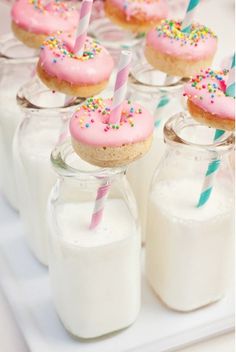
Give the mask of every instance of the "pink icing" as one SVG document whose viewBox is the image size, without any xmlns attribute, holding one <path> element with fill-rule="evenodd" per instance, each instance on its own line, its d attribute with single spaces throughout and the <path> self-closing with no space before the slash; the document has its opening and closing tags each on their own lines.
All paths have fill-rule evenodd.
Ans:
<svg viewBox="0 0 236 352">
<path fill-rule="evenodd" d="M 39 63 L 44 70 L 51 76 L 56 77 L 60 80 L 64 80 L 73 84 L 79 84 L 83 85 L 100 83 L 108 80 L 112 72 L 114 64 L 111 56 L 106 49 L 91 38 L 87 37 L 84 48 L 84 53 L 82 57 L 75 55 L 72 51 L 75 41 L 75 37 L 66 34 L 56 37 L 49 37 L 43 44 L 40 51 Z"/>
<path fill-rule="evenodd" d="M 112 100 L 110 99 L 104 100 L 100 98 L 98 99 L 89 99 L 86 104 L 81 106 L 73 115 L 70 122 L 70 130 L 72 137 L 82 143 L 94 146 L 108 146 L 115 147 L 142 141 L 148 138 L 152 134 L 154 126 L 154 119 L 151 114 L 138 104 L 133 104 L 128 101 L 124 102 L 121 122 L 117 125 L 110 125 L 108 122 Z"/>
<path fill-rule="evenodd" d="M 109 1 L 122 11 L 125 13 L 127 20 L 129 20 L 131 16 L 136 17 L 138 18 L 141 14 L 145 19 L 149 20 L 154 19 L 163 19 L 167 17 L 168 13 L 168 5 L 166 0 L 106 0 Z"/>
<path fill-rule="evenodd" d="M 169 20 L 164 20 L 166 21 L 162 21 L 161 25 L 149 31 L 146 38 L 146 45 L 151 47 L 155 49 L 159 52 L 172 56 L 189 60 L 197 60 L 202 59 L 213 56 L 216 51 L 217 47 L 217 39 L 214 33 L 204 26 L 198 24 L 194 24 L 191 33 L 189 34 L 181 32 L 181 23 Z"/>
<path fill-rule="evenodd" d="M 78 24 L 79 20 L 79 15 L 78 8 L 72 6 L 72 2 L 67 2 L 52 0 L 16 0 L 12 8 L 11 15 L 14 22 L 20 27 L 28 31 L 37 34 L 52 34 L 60 30 L 61 31 L 69 32 L 75 30 Z"/>
<path fill-rule="evenodd" d="M 195 77 L 188 83 L 184 86 L 184 95 L 188 97 L 188 99 L 203 110 L 212 114 L 213 115 L 217 115 L 225 119 L 235 120 L 235 98 L 225 95 L 226 85 L 228 74 L 228 70 L 216 71 L 209 69 L 206 71 L 201 73 Z"/>
</svg>

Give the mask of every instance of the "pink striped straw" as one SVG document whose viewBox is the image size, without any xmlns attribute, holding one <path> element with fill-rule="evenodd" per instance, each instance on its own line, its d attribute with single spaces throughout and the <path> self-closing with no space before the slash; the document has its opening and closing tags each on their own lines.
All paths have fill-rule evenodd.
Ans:
<svg viewBox="0 0 236 352">
<path fill-rule="evenodd" d="M 122 106 L 125 99 L 126 92 L 127 88 L 127 84 L 131 61 L 132 55 L 130 51 L 122 51 L 120 57 L 116 79 L 113 101 L 111 109 L 111 113 L 109 119 L 109 123 L 117 123 L 120 119 L 122 111 Z M 102 219 L 104 208 L 105 203 L 111 186 L 109 181 L 98 188 L 95 204 L 91 221 L 90 225 L 90 229 L 96 228 Z"/>
<path fill-rule="evenodd" d="M 123 103 L 125 99 L 127 88 L 128 77 L 129 75 L 132 56 L 131 52 L 127 50 L 123 50 L 121 53 L 119 61 L 114 92 L 113 101 L 111 108 L 111 111 L 109 119 L 109 123 L 114 124 L 120 122 L 120 121 L 122 110 Z"/>
<path fill-rule="evenodd" d="M 93 1 L 94 0 L 83 0 L 83 1 L 81 5 L 80 14 L 79 25 L 77 31 L 75 46 L 73 51 L 79 56 L 83 56 L 83 51 L 84 45 L 86 38 L 92 9 Z"/>
<path fill-rule="evenodd" d="M 97 227 L 100 222 L 101 222 L 103 214 L 105 202 L 108 195 L 108 193 L 110 189 L 110 183 L 106 183 L 104 184 L 98 188 L 95 204 L 91 221 L 90 226 L 90 228 L 91 230 Z"/>
</svg>

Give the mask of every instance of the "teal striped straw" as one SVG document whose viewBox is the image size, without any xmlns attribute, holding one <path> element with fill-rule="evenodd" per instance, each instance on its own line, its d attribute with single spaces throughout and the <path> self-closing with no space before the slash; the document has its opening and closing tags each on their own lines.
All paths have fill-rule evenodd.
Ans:
<svg viewBox="0 0 236 352">
<path fill-rule="evenodd" d="M 208 165 L 208 168 L 206 173 L 204 182 L 200 196 L 197 206 L 198 208 L 203 206 L 208 200 L 209 199 L 213 189 L 213 182 L 215 174 L 219 168 L 220 166 L 220 160 L 218 159 L 216 160 L 215 160 Z M 216 141 L 220 139 L 221 137 L 225 132 L 224 130 L 218 130 L 218 128 L 215 132 L 214 141 Z"/>
<path fill-rule="evenodd" d="M 213 184 L 215 175 L 220 166 L 220 160 L 218 159 L 210 163 L 207 170 L 202 190 L 197 206 L 198 208 L 203 206 L 208 200 L 209 199 L 213 189 Z M 229 96 L 235 97 L 235 53 L 232 59 L 232 61 L 231 68 L 229 74 L 228 80 L 227 82 L 226 95 Z M 217 129 L 215 133 L 214 140 L 214 141 L 218 141 L 225 132 L 226 131 Z"/>
<path fill-rule="evenodd" d="M 200 1 L 201 0 L 190 0 L 188 6 L 184 19 L 183 19 L 181 28 L 182 32 L 189 33 L 190 33 L 192 24 L 192 20 L 193 20 L 196 9 Z"/>
<path fill-rule="evenodd" d="M 168 96 L 166 95 L 162 95 L 160 98 L 158 103 L 156 107 L 155 114 L 156 115 L 158 115 L 164 107 L 168 104 L 170 100 Z M 157 116 L 157 118 L 154 124 L 156 126 L 154 127 L 159 127 L 159 126 L 161 122 L 161 118 Z"/>
</svg>

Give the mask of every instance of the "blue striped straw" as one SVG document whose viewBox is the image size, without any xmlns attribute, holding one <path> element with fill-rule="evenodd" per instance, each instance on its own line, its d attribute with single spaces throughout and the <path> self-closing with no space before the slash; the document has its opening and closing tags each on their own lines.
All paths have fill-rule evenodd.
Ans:
<svg viewBox="0 0 236 352">
<path fill-rule="evenodd" d="M 166 95 L 162 95 L 160 98 L 155 111 L 155 115 L 158 115 L 163 108 L 168 104 L 170 100 L 168 96 Z M 156 126 L 154 127 L 158 127 L 160 125 L 161 119 L 161 118 L 157 116 L 157 118 L 154 125 Z"/>
<path fill-rule="evenodd" d="M 194 17 L 196 9 L 200 1 L 201 0 L 190 0 L 188 6 L 184 19 L 183 19 L 181 28 L 182 32 L 189 33 L 190 33 L 192 24 L 192 21 Z"/>
<path fill-rule="evenodd" d="M 215 160 L 208 165 L 208 168 L 206 173 L 204 182 L 200 196 L 197 206 L 198 208 L 203 206 L 208 200 L 209 199 L 213 189 L 213 182 L 215 174 L 219 168 L 220 166 L 220 160 L 218 159 L 216 160 Z M 224 130 L 216 130 L 215 132 L 214 141 L 216 141 L 220 139 L 221 137 L 225 132 Z"/>
<path fill-rule="evenodd" d="M 198 208 L 204 205 L 208 200 L 209 199 L 212 192 L 214 179 L 216 173 L 220 166 L 220 160 L 218 159 L 219 160 L 215 160 L 208 165 L 208 168 L 206 173 L 204 182 L 202 190 L 197 206 Z M 232 59 L 231 69 L 229 73 L 228 81 L 227 82 L 226 95 L 234 97 L 235 95 L 235 53 Z M 225 132 L 224 130 L 219 130 L 217 129 L 215 133 L 214 140 L 214 141 L 218 141 Z"/>
</svg>

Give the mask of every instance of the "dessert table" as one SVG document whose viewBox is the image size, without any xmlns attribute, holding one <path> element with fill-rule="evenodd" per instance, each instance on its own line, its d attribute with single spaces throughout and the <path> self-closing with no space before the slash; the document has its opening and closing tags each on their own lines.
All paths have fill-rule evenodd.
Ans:
<svg viewBox="0 0 236 352">
<path fill-rule="evenodd" d="M 48 317 L 44 328 L 55 334 L 54 339 L 62 336 L 57 328 L 50 325 L 56 320 L 50 315 L 34 316 L 34 308 L 29 312 L 28 317 L 24 310 L 27 301 L 34 305 L 42 291 L 42 295 L 47 294 L 47 288 L 45 283 L 46 269 L 36 264 L 28 272 L 30 276 L 35 271 L 41 278 L 35 280 L 35 284 L 38 289 L 37 299 L 28 296 L 27 278 L 21 281 L 20 268 L 16 270 L 19 257 L 25 257 L 21 264 L 25 266 L 33 260 L 28 253 L 24 252 L 24 244 L 18 241 L 21 235 L 21 226 L 17 214 L 9 207 L 2 197 L 0 197 L 0 239 L 1 249 L 0 262 L 0 330 L 1 334 L 0 345 L 0 352 L 11 352 L 42 351 L 40 347 L 33 349 L 37 337 L 34 328 L 43 318 Z M 125 351 L 142 352 L 178 351 L 187 352 L 229 352 L 234 351 L 233 316 L 233 293 L 228 299 L 216 308 L 209 308 L 209 314 L 219 315 L 222 320 L 217 324 L 214 318 L 214 328 L 209 324 L 202 324 L 201 329 L 194 330 L 193 336 L 190 328 L 186 334 L 179 335 L 177 340 L 172 335 L 173 343 L 165 339 L 164 343 L 167 347 L 158 348 L 156 344 L 141 345 L 124 349 L 117 338 L 117 344 L 112 347 L 107 347 L 106 351 L 114 351 L 121 352 Z M 197 14 L 196 20 L 209 26 L 216 32 L 219 38 L 219 47 L 214 66 L 219 66 L 223 59 L 233 53 L 232 45 L 234 38 L 234 0 L 204 0 Z M 10 29 L 9 8 L 6 1 L 6 5 L 1 4 L 0 13 L 0 34 L 5 33 Z M 48 343 L 48 333 L 45 341 L 39 341 L 40 346 L 49 346 L 42 352 L 54 352 L 57 345 Z M 144 282 L 144 299 L 150 302 L 144 308 L 153 307 L 150 303 L 154 298 Z M 208 309 L 205 313 L 197 313 L 196 318 L 209 323 Z M 142 326 L 144 336 L 152 328 L 147 324 Z M 85 350 L 79 345 L 72 350 L 79 351 L 92 351 L 88 346 Z M 104 352 L 103 347 L 95 347 L 94 352 Z M 222 18 L 227 19 L 227 25 L 222 25 Z M 66 342 L 63 336 L 62 341 L 58 340 L 58 344 Z M 9 273 L 10 280 L 4 280 Z M 70 348 L 65 348 L 66 352 L 70 352 Z M 144 341 L 137 335 L 137 340 Z M 15 247 L 9 248 L 12 242 Z M 72 338 L 66 335 L 66 339 Z M 160 341 L 158 346 L 162 346 Z M 87 346 L 91 345 L 90 341 Z"/>
</svg>

